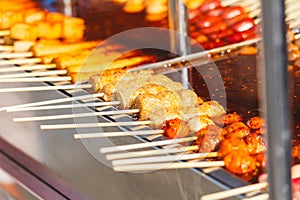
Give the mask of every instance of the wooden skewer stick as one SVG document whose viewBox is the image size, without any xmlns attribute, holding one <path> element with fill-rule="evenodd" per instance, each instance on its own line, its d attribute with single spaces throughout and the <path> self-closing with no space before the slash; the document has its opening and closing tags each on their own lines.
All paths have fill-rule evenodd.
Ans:
<svg viewBox="0 0 300 200">
<path fill-rule="evenodd" d="M 4 60 L 0 60 L 0 66 L 7 65 L 14 65 L 29 64 L 39 63 L 41 62 L 41 58 L 21 58 L 23 59 L 18 59 Z"/>
<path fill-rule="evenodd" d="M 58 90 L 77 89 L 81 89 L 90 88 L 93 86 L 90 84 L 84 84 L 80 85 L 70 85 L 52 86 L 46 86 L 28 87 L 12 88 L 8 88 L 0 89 L 0 93 L 11 92 L 21 92 L 38 91 L 56 90 Z"/>
<path fill-rule="evenodd" d="M 64 124 L 46 125 L 42 125 L 39 127 L 43 130 L 47 130 L 62 129 L 66 129 L 83 128 L 102 127 L 122 126 L 131 126 L 142 125 L 146 125 L 151 123 L 151 121 L 131 121 L 127 122 L 112 122 L 94 123 L 70 124 Z"/>
<path fill-rule="evenodd" d="M 102 153 L 110 153 L 114 152 L 130 150 L 144 148 L 158 146 L 166 145 L 170 144 L 174 144 L 179 143 L 193 141 L 197 139 L 196 135 L 192 137 L 182 138 L 166 140 L 152 142 L 144 143 L 140 143 L 134 144 L 124 145 L 109 147 L 101 148 L 100 151 Z"/>
<path fill-rule="evenodd" d="M 58 75 L 59 75 L 68 73 L 67 72 L 67 70 L 55 70 L 51 71 L 35 72 L 26 73 L 10 74 L 8 74 L 0 75 L 0 79 L 11 78 L 29 77 L 40 76 Z"/>
<path fill-rule="evenodd" d="M 161 156 L 157 156 L 138 158 L 126 159 L 120 160 L 116 160 L 112 161 L 112 165 L 117 166 L 124 165 L 128 165 L 150 163 L 169 162 L 175 161 L 186 160 L 201 159 L 206 158 L 217 157 L 217 152 L 209 152 L 208 153 L 204 153 L 184 154 L 171 155 Z"/>
<path fill-rule="evenodd" d="M 14 51 L 14 46 L 8 45 L 0 45 L 0 51 Z"/>
<path fill-rule="evenodd" d="M 33 55 L 33 53 L 31 52 L 14 52 L 12 53 L 0 53 L 0 58 L 4 58 L 8 59 L 15 58 L 19 58 L 32 57 Z"/>
<path fill-rule="evenodd" d="M 121 171 L 125 172 L 136 171 L 158 170 L 165 169 L 174 169 L 193 168 L 201 168 L 216 167 L 220 167 L 224 166 L 224 161 L 201 161 L 197 162 L 177 162 L 161 163 L 147 164 L 133 165 L 115 166 L 113 167 L 114 171 Z"/>
<path fill-rule="evenodd" d="M 0 36 L 5 36 L 10 35 L 10 30 L 0 30 Z"/>
<path fill-rule="evenodd" d="M 106 159 L 109 160 L 115 160 L 128 158 L 132 158 L 149 156 L 160 155 L 172 153 L 179 153 L 191 151 L 196 150 L 198 150 L 198 146 L 196 145 L 192 146 L 181 146 L 176 148 L 164 149 L 141 151 L 130 152 L 120 153 L 110 154 L 106 155 Z"/>
<path fill-rule="evenodd" d="M 38 65 L 26 66 L 14 67 L 0 68 L 0 72 L 9 72 L 18 71 L 31 70 L 48 69 L 52 69 L 56 68 L 56 64 L 42 64 Z"/>
<path fill-rule="evenodd" d="M 77 139 L 84 139 L 93 138 L 110 137 L 127 136 L 147 135 L 160 134 L 161 134 L 165 131 L 161 130 L 144 130 L 142 131 L 128 131 L 116 132 L 112 132 L 94 133 L 90 133 L 78 134 L 74 134 L 74 138 Z"/>
<path fill-rule="evenodd" d="M 43 101 L 30 103 L 23 104 L 11 106 L 8 106 L 0 108 L 0 111 L 11 109 L 22 108 L 26 107 L 30 107 L 46 105 L 60 103 L 68 102 L 73 101 L 85 99 L 101 97 L 105 94 L 101 93 L 98 93 L 96 94 L 92 94 L 77 96 L 73 97 L 69 97 L 57 99 Z"/>
<path fill-rule="evenodd" d="M 202 200 L 216 200 L 223 199 L 231 197 L 238 195 L 247 193 L 252 191 L 259 190 L 266 188 L 268 185 L 268 183 L 267 182 L 263 182 L 261 183 L 253 184 L 245 186 L 232 189 L 224 191 L 214 193 L 202 196 L 201 199 Z"/>
<path fill-rule="evenodd" d="M 118 101 L 114 101 L 110 102 L 102 102 L 86 103 L 74 104 L 62 105 L 44 106 L 29 107 L 19 108 L 15 108 L 5 110 L 8 112 L 13 112 L 28 111 L 47 110 L 62 109 L 71 108 L 88 107 L 92 107 L 107 106 L 111 106 L 120 104 L 120 102 Z"/>
<path fill-rule="evenodd" d="M 9 78 L 1 79 L 0 77 L 0 83 L 2 82 L 6 83 L 11 82 L 40 82 L 49 81 L 53 82 L 62 81 L 70 81 L 72 78 L 69 76 L 58 76 L 56 77 L 42 77 L 26 78 Z"/>
<path fill-rule="evenodd" d="M 135 113 L 139 112 L 139 109 L 133 109 L 129 110 L 119 110 L 111 111 L 93 112 L 86 113 L 72 114 L 54 115 L 48 116 L 30 117 L 18 118 L 14 118 L 13 121 L 16 122 L 36 121 L 53 120 L 61 119 L 74 118 L 89 117 L 93 116 L 112 115 L 124 114 Z"/>
<path fill-rule="evenodd" d="M 252 197 L 242 199 L 244 200 L 269 200 L 269 194 L 268 193 L 264 193 L 264 194 L 254 196 Z"/>
</svg>

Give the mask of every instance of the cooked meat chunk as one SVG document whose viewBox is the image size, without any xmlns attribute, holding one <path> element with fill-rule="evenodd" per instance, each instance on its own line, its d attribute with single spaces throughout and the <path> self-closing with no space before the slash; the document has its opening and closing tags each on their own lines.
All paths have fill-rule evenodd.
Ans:
<svg viewBox="0 0 300 200">
<path fill-rule="evenodd" d="M 163 129 L 166 136 L 171 139 L 176 138 L 185 137 L 190 134 L 189 129 L 189 128 L 185 121 L 180 120 L 182 119 L 175 118 L 174 119 L 166 120 L 165 124 L 164 124 L 162 129 Z"/>
<path fill-rule="evenodd" d="M 225 126 L 229 125 L 233 123 L 242 121 L 242 117 L 235 112 L 234 113 L 230 113 L 225 115 L 221 115 L 213 118 L 213 121 L 217 124 L 221 126 L 222 126 L 226 125 Z"/>
<path fill-rule="evenodd" d="M 224 157 L 224 160 L 226 169 L 235 174 L 242 175 L 255 172 L 257 170 L 256 161 L 255 157 L 251 156 L 247 151 L 232 151 Z"/>
<path fill-rule="evenodd" d="M 205 128 L 197 132 L 197 139 L 196 143 L 199 147 L 199 151 L 200 153 L 211 152 L 216 150 L 219 144 L 224 138 L 222 134 L 222 129 L 219 127 L 215 125 L 210 125 Z"/>
<path fill-rule="evenodd" d="M 253 155 L 262 153 L 266 152 L 267 147 L 266 146 L 265 140 L 262 134 L 260 134 L 252 133 L 245 137 L 245 141 L 247 145 L 248 151 L 251 155 Z"/>
<path fill-rule="evenodd" d="M 214 123 L 209 117 L 205 116 L 201 116 L 203 115 L 200 116 L 196 116 L 192 118 L 188 121 L 188 124 L 191 130 L 192 131 L 196 132 L 202 129 L 207 127 L 209 125 L 214 125 Z"/>
<path fill-rule="evenodd" d="M 228 154 L 233 151 L 237 151 L 239 152 L 244 151 L 248 152 L 247 145 L 243 140 L 234 137 L 232 138 L 227 138 L 223 140 L 220 144 L 220 145 L 218 153 L 218 157 L 222 158 Z"/>
<path fill-rule="evenodd" d="M 252 117 L 251 119 L 247 121 L 247 125 L 252 129 L 260 129 L 264 127 L 264 120 L 260 117 Z"/>
<path fill-rule="evenodd" d="M 221 106 L 218 102 L 214 101 L 210 101 L 202 103 L 199 107 L 199 112 L 200 110 L 201 115 L 205 115 L 211 118 L 218 116 L 223 115 L 226 113 L 222 105 Z"/>
<path fill-rule="evenodd" d="M 245 129 L 249 131 L 247 132 L 250 132 L 250 130 L 248 126 L 247 126 L 242 122 L 237 122 L 230 124 L 231 125 L 225 127 L 223 130 L 224 133 L 223 134 L 225 135 L 237 130 L 241 129 Z M 233 136 L 232 134 L 231 136 Z"/>
</svg>

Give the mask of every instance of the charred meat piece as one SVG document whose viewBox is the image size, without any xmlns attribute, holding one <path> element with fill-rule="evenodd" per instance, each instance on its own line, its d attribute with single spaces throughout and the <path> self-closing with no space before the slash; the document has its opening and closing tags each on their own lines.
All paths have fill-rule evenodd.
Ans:
<svg viewBox="0 0 300 200">
<path fill-rule="evenodd" d="M 196 144 L 198 145 L 200 153 L 211 152 L 216 150 L 220 142 L 221 141 L 225 138 L 224 137 L 222 134 L 222 129 L 219 127 L 215 125 L 210 125 L 205 128 L 197 132 L 197 139 Z"/>
</svg>

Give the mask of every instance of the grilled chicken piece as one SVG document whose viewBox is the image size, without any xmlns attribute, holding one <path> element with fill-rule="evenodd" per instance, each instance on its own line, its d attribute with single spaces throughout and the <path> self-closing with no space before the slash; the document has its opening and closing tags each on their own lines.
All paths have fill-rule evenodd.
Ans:
<svg viewBox="0 0 300 200">
<path fill-rule="evenodd" d="M 147 83 L 147 81 L 142 79 L 135 79 L 137 80 L 133 80 L 122 82 L 122 81 L 117 83 L 116 91 L 114 100 L 118 100 L 121 102 L 121 106 L 123 109 L 127 109 L 131 107 L 133 105 L 129 105 L 135 100 L 132 97 L 134 93 L 138 90 L 142 90 L 140 88 L 144 85 L 148 84 Z M 123 89 L 122 87 L 123 85 Z M 136 94 L 138 94 L 137 92 Z"/>
<path fill-rule="evenodd" d="M 116 88 L 116 100 L 121 100 L 122 102 L 122 107 L 125 108 L 130 108 L 133 101 L 135 97 L 139 94 L 145 93 L 147 91 L 154 94 L 161 92 L 162 88 L 165 92 L 166 90 L 174 92 L 174 95 L 179 96 L 177 97 L 181 100 L 183 97 L 180 96 L 176 90 L 180 90 L 184 88 L 183 87 L 180 83 L 176 82 L 172 82 L 168 77 L 161 75 L 153 75 L 149 73 L 142 73 L 141 71 L 141 76 L 138 76 L 136 79 L 121 81 L 117 84 L 120 86 Z M 181 91 L 182 95 L 184 95 L 188 93 L 188 92 Z M 144 86 L 148 88 L 145 90 Z"/>
<path fill-rule="evenodd" d="M 141 95 L 142 94 L 155 94 L 153 95 L 159 94 L 159 93 L 168 91 L 168 90 L 165 86 L 157 84 L 151 83 L 149 83 L 147 84 L 133 92 L 133 93 L 130 97 L 128 107 L 131 107 L 137 96 Z"/>
<path fill-rule="evenodd" d="M 182 114 L 181 110 L 182 108 L 182 103 L 180 97 L 176 91 L 164 91 L 157 94 L 157 95 L 160 99 L 162 103 L 162 104 L 165 109 L 167 113 L 174 113 L 179 115 L 180 117 Z"/>
<path fill-rule="evenodd" d="M 208 101 L 203 103 L 199 106 L 199 110 L 201 114 L 201 115 L 205 115 L 211 118 L 219 116 L 224 115 L 226 112 L 223 107 L 223 106 L 218 103 L 219 102 L 212 100 L 214 101 Z"/>
<path fill-rule="evenodd" d="M 113 83 L 106 84 L 102 89 L 102 91 L 104 94 L 104 96 L 102 98 L 106 101 L 112 101 L 114 93 L 115 93 L 115 89 L 117 82 L 113 82 Z"/>
<path fill-rule="evenodd" d="M 177 90 L 179 89 L 176 90 L 181 98 L 182 106 L 183 107 L 194 107 L 198 106 L 198 97 L 196 93 L 192 90 L 186 89 Z"/>
<path fill-rule="evenodd" d="M 139 115 L 139 119 L 142 120 L 149 120 L 152 112 L 154 110 L 161 110 L 162 114 L 164 110 L 161 100 L 155 95 L 153 94 L 140 94 L 136 99 L 134 103 L 133 108 L 136 108 L 140 110 Z"/>
<path fill-rule="evenodd" d="M 106 84 L 112 84 L 112 86 L 109 86 L 113 92 L 115 92 L 117 87 L 120 90 L 126 89 L 128 85 L 127 84 L 134 81 L 131 80 L 136 80 L 138 76 L 139 77 L 147 78 L 149 76 L 153 73 L 151 70 L 147 70 L 139 72 L 133 72 L 127 73 L 127 71 L 132 68 L 130 67 L 125 67 L 121 69 L 118 69 L 106 70 L 101 74 L 99 74 L 91 77 L 89 82 L 93 85 L 94 88 L 93 88 L 95 92 L 101 91 L 102 92 L 106 92 L 102 90 L 104 88 Z M 121 74 L 119 74 L 119 70 L 121 70 Z"/>
<path fill-rule="evenodd" d="M 212 119 L 204 115 L 199 115 L 201 116 L 196 116 L 192 118 L 188 121 L 188 124 L 191 130 L 191 131 L 196 132 L 207 127 L 209 125 L 214 125 L 214 122 L 211 120 Z"/>
<path fill-rule="evenodd" d="M 180 112 L 181 108 L 180 101 L 176 93 L 169 91 L 164 91 L 156 94 L 146 93 L 138 95 L 134 102 L 132 106 L 132 108 L 136 108 L 140 109 L 139 118 L 141 120 L 151 120 L 152 122 L 152 127 L 156 127 L 157 128 L 162 126 L 166 120 L 177 118 L 181 119 L 181 116 Z"/>
<path fill-rule="evenodd" d="M 149 77 L 148 82 L 155 83 L 163 85 L 169 89 L 170 91 L 174 91 L 184 89 L 181 83 L 177 82 L 175 82 L 168 77 L 164 75 L 158 74 L 156 75 L 152 75 L 154 76 Z"/>
<path fill-rule="evenodd" d="M 188 121 L 194 117 L 199 116 L 200 116 L 200 112 L 198 107 L 194 107 L 186 106 L 187 107 L 183 107 L 182 110 L 182 116 L 184 121 Z"/>
<path fill-rule="evenodd" d="M 136 108 L 140 110 L 139 113 L 139 120 L 151 120 L 152 123 L 149 125 L 153 128 L 157 128 L 161 127 L 163 123 L 166 119 L 166 115 L 165 110 L 160 99 L 155 95 L 153 94 L 140 94 L 135 100 L 134 105 L 133 103 L 133 108 Z"/>
</svg>

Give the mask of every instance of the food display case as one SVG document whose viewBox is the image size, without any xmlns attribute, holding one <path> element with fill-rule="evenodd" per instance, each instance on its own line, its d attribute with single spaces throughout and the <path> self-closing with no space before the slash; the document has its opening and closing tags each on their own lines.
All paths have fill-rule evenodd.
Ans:
<svg viewBox="0 0 300 200">
<path fill-rule="evenodd" d="M 194 92 L 197 97 L 183 96 L 179 97 L 192 102 L 193 97 L 199 105 L 209 102 L 210 106 L 217 102 L 212 113 L 219 112 L 223 123 L 225 113 L 238 114 L 247 126 L 248 134 L 257 134 L 263 138 L 262 126 L 256 129 L 247 124 L 254 117 L 262 117 L 265 113 L 262 104 L 265 97 L 261 92 L 261 86 L 264 81 L 260 74 L 264 58 L 262 55 L 260 1 L 240 1 L 192 0 L 186 2 L 190 10 L 184 22 L 188 25 L 192 43 L 184 45 L 191 48 L 191 52 L 183 55 L 174 49 L 172 35 L 164 29 L 181 19 L 173 19 L 167 18 L 168 3 L 160 1 L 123 1 L 90 1 L 40 1 L 36 2 L 39 7 L 48 11 L 64 13 L 65 17 L 62 24 L 63 35 L 58 37 L 76 52 L 57 53 L 50 63 L 43 63 L 48 57 L 39 54 L 40 49 L 34 46 L 20 58 L 8 56 L 20 55 L 11 51 L 10 47 L 23 40 L 5 36 L 1 39 L 3 43 L 0 64 L 4 72 L 0 76 L 1 94 L 0 107 L 1 126 L 0 185 L 4 190 L 0 194 L 5 199 L 156 199 L 199 199 L 211 193 L 250 185 L 259 181 L 259 176 L 265 172 L 265 157 L 260 158 L 259 166 L 247 173 L 235 173 L 222 161 L 221 166 L 204 167 L 179 167 L 168 170 L 169 163 L 163 163 L 157 167 L 129 172 L 125 170 L 118 171 L 104 151 L 116 147 L 122 149 L 122 145 L 136 144 L 156 144 L 134 149 L 133 153 L 138 151 L 171 150 L 167 156 L 175 156 L 176 163 L 198 163 L 195 158 L 187 162 L 181 156 L 186 156 L 183 151 L 178 150 L 184 146 L 197 146 L 197 134 L 185 135 L 178 138 L 167 135 L 161 135 L 161 127 L 165 128 L 165 124 L 154 124 L 155 119 L 166 121 L 172 118 L 155 114 L 155 107 L 150 107 L 154 114 L 148 117 L 145 104 L 149 101 L 127 99 L 127 93 L 136 87 L 144 89 L 137 95 L 145 95 L 147 79 L 151 84 L 159 82 L 164 88 L 180 88 Z M 289 72 L 292 82 L 289 91 L 293 94 L 291 110 L 294 116 L 288 121 L 292 124 L 291 146 L 297 146 L 299 124 L 298 115 L 298 70 L 296 62 L 299 55 L 297 41 L 297 16 L 291 14 L 296 1 L 291 1 L 287 4 L 289 25 L 293 28 L 288 28 L 290 49 L 290 65 Z M 26 81 L 18 78 L 20 71 L 14 70 L 5 72 L 4 69 L 46 65 L 51 67 L 54 63 L 60 71 L 66 70 L 71 79 L 59 81 Z M 256 191 L 233 195 L 225 199 L 240 199 L 267 193 L 263 190 Z M 18 62 L 29 53 L 31 59 L 40 59 L 32 64 Z M 44 43 L 58 52 L 62 44 L 53 42 L 51 37 L 51 44 Z M 46 32 L 44 36 L 37 35 L 38 41 L 32 42 L 42 44 L 44 39 L 50 40 Z M 181 146 L 174 142 L 159 146 L 160 142 L 176 140 L 181 140 Z M 211 115 L 206 120 L 214 124 L 218 115 Z M 66 24 L 68 20 L 75 24 L 71 32 Z M 52 38 L 55 33 L 55 21 L 51 21 Z M 81 46 L 86 41 L 87 49 L 80 49 L 76 45 L 81 42 Z M 81 18 L 85 21 L 85 30 L 80 30 Z M 186 36 L 179 35 L 179 42 L 186 42 Z M 29 68 L 22 73 L 27 74 L 44 71 L 31 71 Z M 234 22 L 233 17 L 239 17 L 243 21 L 238 25 L 238 18 Z M 29 0 L 17 0 L 30 6 Z M 225 20 L 218 15 L 226 11 Z M 9 34 L 18 35 L 12 27 Z M 265 154 L 266 143 L 262 142 L 262 148 Z M 67 15 L 77 17 L 73 22 Z M 271 185 L 271 198 L 273 194 L 274 185 Z M 48 87 L 56 89 L 31 89 Z M 41 23 L 32 27 L 40 27 L 45 24 Z M 209 146 L 212 152 L 218 148 Z M 283 174 L 289 178 L 289 170 Z M 108 83 L 106 87 L 101 86 L 102 82 Z M 25 86 L 33 91 L 24 91 Z M 293 154 L 296 161 L 300 156 Z M 168 102 L 174 106 L 174 99 Z M 175 30 L 182 31 L 174 25 Z M 140 135 L 132 135 L 138 131 Z M 279 140 L 278 147 L 283 144 Z M 74 33 L 74 27 L 79 27 Z M 115 80 L 116 85 L 110 85 Z M 158 97 L 153 97 L 155 103 Z M 76 72 L 71 70 L 79 68 Z"/>
</svg>

